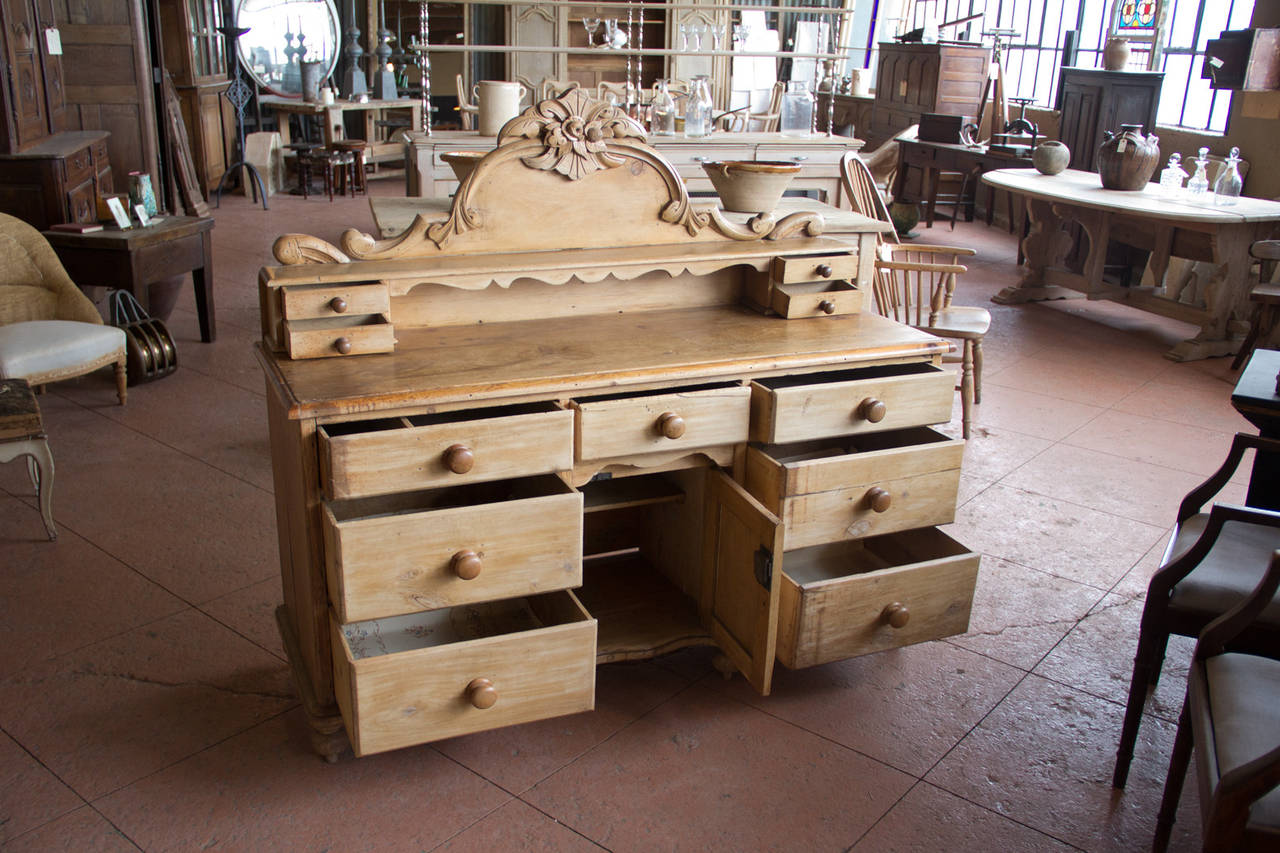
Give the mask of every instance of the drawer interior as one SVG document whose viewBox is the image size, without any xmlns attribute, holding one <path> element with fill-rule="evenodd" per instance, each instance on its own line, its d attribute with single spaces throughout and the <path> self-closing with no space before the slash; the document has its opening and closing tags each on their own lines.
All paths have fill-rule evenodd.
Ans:
<svg viewBox="0 0 1280 853">
<path fill-rule="evenodd" d="M 740 382 L 712 382 L 695 385 L 645 390 L 641 391 L 635 390 L 617 392 L 586 397 L 575 397 L 574 401 L 582 404 L 614 400 L 637 399 L 648 397 L 690 393 L 699 391 L 716 390 L 742 387 Z"/>
<path fill-rule="evenodd" d="M 338 523 L 357 519 L 382 517 L 459 507 L 475 506 L 550 495 L 573 493 L 573 489 L 553 474 L 533 477 L 467 484 L 433 489 L 331 501 L 325 504 Z"/>
<path fill-rule="evenodd" d="M 505 635 L 587 620 L 584 614 L 564 605 L 570 600 L 564 594 L 549 593 L 541 596 L 464 605 L 437 610 L 344 624 L 340 627 L 354 661 Z"/>
<path fill-rule="evenodd" d="M 967 555 L 971 552 L 958 542 L 935 528 L 923 528 L 909 531 L 808 547 L 786 552 L 783 572 L 798 586 L 805 587 L 900 567 Z"/>
<path fill-rule="evenodd" d="M 939 369 L 928 363 L 873 366 L 835 371 L 762 378 L 754 380 L 756 384 L 771 389 L 789 388 L 817 384 L 823 384 L 924 374 L 937 373 Z"/>
<path fill-rule="evenodd" d="M 383 325 L 389 324 L 387 316 L 380 314 L 343 314 L 330 317 L 297 319 L 287 321 L 287 327 L 292 332 L 323 331 L 344 329 L 349 327 Z"/>
<path fill-rule="evenodd" d="M 952 441 L 949 437 L 927 426 L 876 433 L 867 433 L 784 444 L 761 445 L 759 449 L 777 462 L 783 465 L 863 453 L 921 446 Z"/>
<path fill-rule="evenodd" d="M 491 407 L 483 409 L 469 409 L 450 412 L 414 415 L 401 417 L 330 423 L 321 427 L 322 432 L 331 437 L 367 434 L 410 427 L 478 421 L 518 415 L 545 413 L 560 410 L 553 402 L 536 402 L 524 404 Z"/>
</svg>

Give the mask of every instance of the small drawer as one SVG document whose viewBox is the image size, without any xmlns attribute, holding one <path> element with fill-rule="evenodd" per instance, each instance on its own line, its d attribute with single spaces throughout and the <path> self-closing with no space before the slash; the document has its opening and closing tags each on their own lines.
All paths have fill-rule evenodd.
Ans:
<svg viewBox="0 0 1280 853">
<path fill-rule="evenodd" d="M 325 503 L 323 517 L 328 588 L 339 621 L 350 622 L 575 587 L 582 581 L 582 524 L 583 496 L 553 475 Z"/>
<path fill-rule="evenodd" d="M 829 315 L 857 314 L 862 310 L 863 292 L 848 281 L 817 281 L 775 285 L 771 291 L 771 307 L 775 313 L 787 318 L 819 317 Z"/>
<path fill-rule="evenodd" d="M 784 554 L 776 656 L 787 667 L 802 668 L 966 632 L 980 557 L 934 527 L 793 551 Z"/>
<path fill-rule="evenodd" d="M 301 286 L 284 288 L 281 298 L 282 317 L 287 320 L 382 314 L 388 314 L 390 310 L 389 292 L 385 283 L 335 286 Z"/>
<path fill-rule="evenodd" d="M 797 375 L 757 380 L 752 383 L 752 440 L 768 443 L 786 443 L 825 437 L 881 431 L 950 421 L 954 394 L 954 375 L 931 364 L 906 364 L 863 368 L 819 374 Z"/>
<path fill-rule="evenodd" d="M 318 319 L 287 320 L 283 323 L 287 350 L 290 358 L 297 359 L 332 357 L 390 352 L 395 348 L 394 327 L 383 313 L 362 315 L 344 315 Z"/>
<path fill-rule="evenodd" d="M 775 284 L 787 284 L 810 281 L 833 281 L 843 279 L 855 279 L 858 273 L 859 259 L 858 254 L 844 253 L 843 254 L 782 257 L 775 258 L 773 266 L 773 280 Z"/>
<path fill-rule="evenodd" d="M 536 475 L 568 470 L 573 467 L 573 414 L 549 402 L 472 411 L 330 424 L 321 427 L 319 436 L 321 479 L 326 496 L 330 500 Z"/>
<path fill-rule="evenodd" d="M 844 149 L 829 145 L 807 145 L 789 140 L 784 143 L 763 143 L 757 146 L 755 154 L 757 160 L 796 162 L 803 167 L 818 166 L 838 163 L 845 152 Z M 819 117 L 825 127 L 825 114 Z"/>
<path fill-rule="evenodd" d="M 593 709 L 597 625 L 571 592 L 563 591 L 544 595 L 340 625 L 331 615 L 336 697 L 355 755 L 360 756 L 455 736 Z"/>
<path fill-rule="evenodd" d="M 71 221 L 79 223 L 92 223 L 97 221 L 97 194 L 93 181 L 87 181 L 67 193 L 67 203 Z"/>
<path fill-rule="evenodd" d="M 107 140 L 103 139 L 96 142 L 91 146 L 93 162 L 97 170 L 101 171 L 109 166 L 109 153 Z"/>
<path fill-rule="evenodd" d="M 746 441 L 749 427 L 751 390 L 745 386 L 734 384 L 641 394 L 609 395 L 576 401 L 576 458 L 580 461 L 607 459 L 642 454 L 687 450 Z"/>
<path fill-rule="evenodd" d="M 952 522 L 954 518 L 964 442 L 923 427 L 787 445 L 753 446 L 747 449 L 745 484 L 748 491 L 785 523 L 787 548 L 796 548 Z"/>
<path fill-rule="evenodd" d="M 66 186 L 74 186 L 92 178 L 95 173 L 93 155 L 91 146 L 87 146 L 70 154 L 65 158 Z"/>
</svg>

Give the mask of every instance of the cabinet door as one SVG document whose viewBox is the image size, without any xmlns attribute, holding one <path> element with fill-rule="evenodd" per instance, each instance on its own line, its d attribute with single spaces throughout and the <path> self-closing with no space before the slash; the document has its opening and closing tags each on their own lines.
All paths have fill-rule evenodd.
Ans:
<svg viewBox="0 0 1280 853">
<path fill-rule="evenodd" d="M 781 522 L 724 473 L 716 471 L 708 475 L 704 584 L 704 608 L 714 641 L 761 695 L 769 694 L 775 657 L 782 565 L 783 530 Z"/>
<path fill-rule="evenodd" d="M 1071 151 L 1070 168 L 1087 171 L 1091 171 L 1093 167 L 1095 150 L 1101 139 L 1101 130 L 1098 123 L 1102 90 L 1099 86 L 1070 83 L 1064 85 L 1059 107 L 1062 111 L 1061 130 L 1062 141 Z"/>
<path fill-rule="evenodd" d="M 18 137 L 16 149 L 20 149 L 47 135 L 48 131 L 44 76 L 41 59 L 40 41 L 43 37 L 32 0 L 1 0 L 3 9 L 4 36 L 10 77 L 10 94 L 13 100 L 11 109 Z"/>
</svg>

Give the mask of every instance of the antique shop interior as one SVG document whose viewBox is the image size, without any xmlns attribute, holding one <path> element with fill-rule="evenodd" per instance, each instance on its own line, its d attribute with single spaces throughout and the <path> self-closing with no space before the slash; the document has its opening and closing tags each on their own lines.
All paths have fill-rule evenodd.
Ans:
<svg viewBox="0 0 1280 853">
<path fill-rule="evenodd" d="M 1280 125 L 1280 0 L 475 0 L 4 0 L 0 14 L 0 519 L 0 848 L 7 850 L 518 850 L 1089 851 L 1280 850 L 1280 171 L 1271 159 Z"/>
</svg>

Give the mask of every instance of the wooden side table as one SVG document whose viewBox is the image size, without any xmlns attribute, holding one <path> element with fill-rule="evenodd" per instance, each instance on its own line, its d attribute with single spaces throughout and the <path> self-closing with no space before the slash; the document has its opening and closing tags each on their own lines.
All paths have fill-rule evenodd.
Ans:
<svg viewBox="0 0 1280 853">
<path fill-rule="evenodd" d="M 1277 377 L 1280 373 L 1280 350 L 1260 349 L 1254 351 L 1231 394 L 1231 405 L 1251 423 L 1258 428 L 1258 434 L 1265 438 L 1280 438 L 1280 392 L 1276 388 Z M 1249 475 L 1249 493 L 1245 500 L 1247 505 L 1261 509 L 1280 510 L 1280 456 L 1274 453 L 1255 453 L 1253 459 L 1253 473 Z"/>
<path fill-rule="evenodd" d="M 51 498 L 54 474 L 53 460 L 48 446 L 37 401 L 28 382 L 22 379 L 0 380 L 0 463 L 8 462 L 24 455 L 28 457 L 28 471 L 39 498 L 41 516 L 50 540 L 54 540 L 58 537 L 51 513 Z"/>
<path fill-rule="evenodd" d="M 54 249 L 70 276 L 80 286 L 97 285 L 129 290 L 146 310 L 150 311 L 148 284 L 190 271 L 192 275 L 202 342 L 212 342 L 216 336 L 213 289 L 211 233 L 215 220 L 205 217 L 165 216 L 162 221 L 150 226 L 123 230 L 112 228 L 85 234 L 49 231 L 42 232 Z"/>
</svg>

